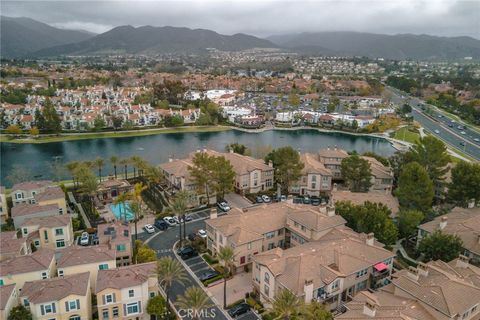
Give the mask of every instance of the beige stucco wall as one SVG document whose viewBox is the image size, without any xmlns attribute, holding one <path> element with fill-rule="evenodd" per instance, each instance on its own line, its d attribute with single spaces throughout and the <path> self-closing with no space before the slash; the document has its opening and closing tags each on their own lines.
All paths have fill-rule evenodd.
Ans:
<svg viewBox="0 0 480 320">
<path fill-rule="evenodd" d="M 108 264 L 108 269 L 116 269 L 116 260 L 112 258 L 112 260 L 87 264 L 72 266 L 62 268 L 58 268 L 57 275 L 62 269 L 64 276 L 72 275 L 85 272 L 90 272 L 90 284 L 92 292 L 95 292 L 96 282 L 98 272 L 99 268 L 99 265 L 104 264 Z"/>
<path fill-rule="evenodd" d="M 20 292 L 25 282 L 31 281 L 42 280 L 42 273 L 45 272 L 47 273 L 47 278 L 53 278 L 56 274 L 56 269 L 55 260 L 53 257 L 48 269 L 41 270 L 33 272 L 26 273 L 14 274 L 10 276 L 6 276 L 0 277 L 3 281 L 5 286 L 14 283 L 17 285 L 17 288 Z"/>
</svg>

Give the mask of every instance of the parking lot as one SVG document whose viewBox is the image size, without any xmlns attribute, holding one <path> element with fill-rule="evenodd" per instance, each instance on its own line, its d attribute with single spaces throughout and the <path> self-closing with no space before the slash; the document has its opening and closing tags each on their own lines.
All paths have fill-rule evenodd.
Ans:
<svg viewBox="0 0 480 320">
<path fill-rule="evenodd" d="M 200 256 L 196 256 L 189 259 L 185 260 L 185 262 L 193 273 L 198 277 L 207 270 L 212 269 Z"/>
<path fill-rule="evenodd" d="M 231 208 L 241 208 L 239 209 L 246 208 L 252 206 L 252 203 L 242 196 L 238 194 L 234 193 L 230 193 L 230 194 L 225 195 L 225 200 L 227 201 Z"/>
</svg>

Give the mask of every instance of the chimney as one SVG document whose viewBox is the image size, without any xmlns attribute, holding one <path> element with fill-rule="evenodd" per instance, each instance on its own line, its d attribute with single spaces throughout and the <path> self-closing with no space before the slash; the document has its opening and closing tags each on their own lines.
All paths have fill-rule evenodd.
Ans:
<svg viewBox="0 0 480 320">
<path fill-rule="evenodd" d="M 305 303 L 308 303 L 312 301 L 313 297 L 313 280 L 309 279 L 310 280 L 305 280 L 304 285 Z"/>
<path fill-rule="evenodd" d="M 463 269 L 468 267 L 469 263 L 469 258 L 467 256 L 460 254 L 458 258 L 457 257 L 456 267 L 461 268 Z"/>
<path fill-rule="evenodd" d="M 425 263 L 421 262 L 420 261 L 417 267 L 417 268 L 419 275 L 421 275 L 427 277 L 428 275 L 428 267 Z"/>
<path fill-rule="evenodd" d="M 374 244 L 375 236 L 374 238 L 374 233 L 371 233 L 367 234 L 366 240 L 366 244 L 370 246 L 373 246 Z"/>
<path fill-rule="evenodd" d="M 449 217 L 443 216 L 441 217 L 441 221 L 439 225 L 440 230 L 442 230 L 447 226 L 448 218 Z"/>
<path fill-rule="evenodd" d="M 365 302 L 363 309 L 363 314 L 370 317 L 375 317 L 376 313 L 376 304 L 372 299 L 368 299 Z"/>
<path fill-rule="evenodd" d="M 407 274 L 408 277 L 415 281 L 418 281 L 419 277 L 419 273 L 417 269 L 418 268 L 412 267 L 414 266 L 409 266 Z"/>
<path fill-rule="evenodd" d="M 215 208 L 211 208 L 210 213 L 210 219 L 216 219 L 218 216 L 217 209 Z"/>
</svg>

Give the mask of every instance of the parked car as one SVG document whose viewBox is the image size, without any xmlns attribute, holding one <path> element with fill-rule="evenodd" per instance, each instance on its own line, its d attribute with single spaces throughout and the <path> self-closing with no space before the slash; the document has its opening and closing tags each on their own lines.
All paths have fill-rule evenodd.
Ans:
<svg viewBox="0 0 480 320">
<path fill-rule="evenodd" d="M 465 146 L 467 144 L 463 141 L 461 141 L 460 144 L 461 146 Z"/>
<path fill-rule="evenodd" d="M 185 215 L 185 221 L 188 222 L 193 220 L 192 216 L 188 215 Z"/>
<path fill-rule="evenodd" d="M 441 132 L 437 129 L 433 131 L 437 134 L 438 134 Z"/>
<path fill-rule="evenodd" d="M 231 209 L 227 202 L 223 201 L 218 203 L 217 202 L 217 206 L 219 207 L 219 209 L 225 212 L 227 212 Z"/>
<path fill-rule="evenodd" d="M 231 317 L 235 318 L 248 312 L 249 312 L 251 307 L 246 303 L 241 303 L 231 308 L 228 312 L 228 313 Z"/>
<path fill-rule="evenodd" d="M 270 197 L 266 195 L 262 195 L 261 197 L 264 203 L 270 203 L 271 201 Z"/>
<path fill-rule="evenodd" d="M 257 196 L 255 197 L 256 203 L 263 203 L 263 200 L 261 196 Z"/>
<path fill-rule="evenodd" d="M 155 233 L 155 231 L 154 227 L 150 224 L 146 224 L 144 227 L 145 231 L 149 234 L 151 234 Z"/>
<path fill-rule="evenodd" d="M 180 218 L 179 220 L 178 216 L 173 216 L 172 218 L 175 222 L 176 224 L 180 224 Z"/>
<path fill-rule="evenodd" d="M 203 282 L 214 278 L 221 274 L 215 270 L 209 270 L 203 273 L 199 276 L 199 280 Z"/>
<path fill-rule="evenodd" d="M 303 203 L 306 204 L 310 204 L 311 202 L 310 198 L 306 196 L 306 197 L 303 198 Z"/>
<path fill-rule="evenodd" d="M 198 255 L 198 253 L 193 247 L 189 246 L 184 246 L 186 247 L 183 247 L 177 251 L 178 255 L 184 260 L 185 260 Z"/>
<path fill-rule="evenodd" d="M 175 220 L 171 217 L 167 216 L 162 219 L 170 226 L 175 226 L 177 224 Z"/>
<path fill-rule="evenodd" d="M 287 200 L 287 196 L 285 195 L 281 195 L 280 197 L 280 201 L 283 202 Z"/>
<path fill-rule="evenodd" d="M 194 241 L 196 239 L 197 235 L 196 233 L 190 233 L 191 234 L 188 234 L 187 238 L 189 239 L 187 240 Z"/>
<path fill-rule="evenodd" d="M 201 237 L 202 238 L 206 238 L 207 236 L 207 234 L 205 230 L 201 229 L 199 231 L 198 229 L 197 235 Z"/>
<path fill-rule="evenodd" d="M 156 228 L 158 228 L 160 230 L 164 230 L 168 229 L 169 226 L 167 222 L 163 220 L 156 220 L 154 224 Z"/>
<path fill-rule="evenodd" d="M 80 239 L 80 245 L 85 246 L 89 245 L 89 234 L 86 232 L 82 232 Z"/>
<path fill-rule="evenodd" d="M 319 198 L 311 198 L 311 205 L 315 206 L 319 206 L 321 203 L 321 199 Z"/>
</svg>

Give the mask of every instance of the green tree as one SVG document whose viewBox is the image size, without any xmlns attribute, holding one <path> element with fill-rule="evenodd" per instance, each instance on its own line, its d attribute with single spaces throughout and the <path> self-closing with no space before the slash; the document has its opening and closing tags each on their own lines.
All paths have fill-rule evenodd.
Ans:
<svg viewBox="0 0 480 320">
<path fill-rule="evenodd" d="M 32 315 L 30 311 L 22 305 L 19 305 L 11 309 L 10 313 L 8 316 L 8 320 L 32 320 Z"/>
<path fill-rule="evenodd" d="M 125 120 L 127 121 L 124 121 L 122 127 L 126 130 L 130 130 L 134 128 L 134 124 L 133 121 L 129 120 Z"/>
<path fill-rule="evenodd" d="M 102 158 L 98 157 L 94 162 L 96 167 L 97 167 L 98 171 L 98 175 L 101 183 L 102 179 L 102 169 L 105 163 L 105 162 Z"/>
<path fill-rule="evenodd" d="M 17 136 L 21 134 L 22 134 L 22 132 L 21 128 L 17 125 L 9 125 L 6 130 L 7 135 L 8 134 L 11 134 Z"/>
<path fill-rule="evenodd" d="M 368 161 L 355 154 L 343 159 L 341 163 L 341 172 L 342 176 L 345 180 L 350 188 L 351 192 L 367 192 L 372 185 L 371 178 L 372 175 L 370 165 Z"/>
<path fill-rule="evenodd" d="M 91 213 L 94 214 L 95 210 L 94 197 L 97 193 L 99 184 L 96 176 L 91 172 L 90 167 L 85 164 L 81 164 L 76 168 L 75 173 L 76 178 L 79 183 L 80 187 L 80 191 L 89 197 L 90 202 L 91 206 Z"/>
<path fill-rule="evenodd" d="M 248 155 L 249 151 L 247 147 L 243 144 L 240 144 L 236 142 L 234 143 L 228 144 L 225 149 L 226 149 L 227 152 L 233 151 L 235 153 L 243 155 Z"/>
<path fill-rule="evenodd" d="M 119 166 L 120 165 L 124 166 L 124 179 L 126 180 L 128 177 L 128 165 L 130 164 L 130 160 L 126 158 L 125 159 L 121 159 L 119 162 Z"/>
<path fill-rule="evenodd" d="M 105 127 L 106 127 L 106 123 L 104 119 L 99 115 L 94 119 L 94 123 L 93 130 L 95 131 L 99 131 Z"/>
<path fill-rule="evenodd" d="M 147 312 L 149 315 L 153 315 L 157 319 L 162 319 L 164 316 L 168 311 L 167 305 L 165 299 L 160 295 L 156 295 L 148 300 L 147 307 Z"/>
<path fill-rule="evenodd" d="M 447 152 L 447 148 L 443 142 L 432 136 L 427 136 L 422 138 L 412 147 L 407 156 L 413 161 L 417 162 L 425 168 L 431 180 L 435 183 L 439 183 L 445 179 L 445 174 L 449 171 L 448 164 L 450 160 L 450 156 Z"/>
<path fill-rule="evenodd" d="M 39 134 L 39 129 L 37 127 L 33 127 L 29 130 L 29 134 L 33 137 L 37 137 Z"/>
<path fill-rule="evenodd" d="M 136 263 L 140 264 L 141 263 L 152 262 L 157 260 L 156 254 L 154 250 L 144 244 L 142 244 L 138 249 L 136 255 Z"/>
<path fill-rule="evenodd" d="M 448 186 L 448 190 L 447 199 L 452 202 L 460 206 L 466 207 L 471 200 L 474 200 L 477 204 L 480 200 L 480 163 L 469 163 L 462 161 L 451 170 L 451 182 Z"/>
<path fill-rule="evenodd" d="M 187 280 L 186 272 L 182 265 L 176 260 L 171 257 L 167 256 L 159 259 L 157 267 L 157 274 L 159 283 L 163 288 L 165 292 L 167 300 L 167 304 L 170 302 L 169 297 L 170 289 L 172 284 L 175 283 L 184 284 Z"/>
<path fill-rule="evenodd" d="M 431 208 L 434 195 L 434 186 L 428 175 L 427 171 L 417 162 L 411 162 L 404 166 L 399 176 L 398 187 L 395 194 L 398 198 L 401 209 L 407 210 L 411 209 L 426 212 Z"/>
<path fill-rule="evenodd" d="M 265 158 L 265 162 L 268 163 L 272 161 L 274 169 L 274 175 L 276 182 L 280 184 L 283 192 L 288 194 L 288 189 L 292 183 L 296 182 L 301 176 L 304 165 L 300 160 L 300 156 L 298 152 L 294 150 L 291 146 L 287 146 L 280 148 L 276 149 L 269 153 Z"/>
<path fill-rule="evenodd" d="M 224 271 L 223 278 L 224 276 L 224 290 L 223 295 L 224 301 L 224 309 L 226 309 L 227 303 L 227 278 L 229 277 L 231 270 L 231 266 L 232 266 L 234 262 L 235 256 L 234 249 L 229 246 L 224 246 L 226 247 L 221 247 L 218 253 L 217 254 L 218 259 L 223 263 Z"/>
<path fill-rule="evenodd" d="M 115 116 L 113 116 L 111 120 L 112 120 L 112 122 L 114 130 L 116 130 L 122 127 L 123 122 L 123 118 Z"/>
<path fill-rule="evenodd" d="M 46 98 L 42 114 L 45 121 L 45 130 L 49 132 L 52 132 L 57 134 L 60 133 L 61 129 L 61 120 L 54 106 L 49 98 Z"/>
<path fill-rule="evenodd" d="M 189 200 L 190 194 L 186 191 L 181 191 L 176 194 L 175 195 L 173 202 L 171 204 L 171 209 L 173 214 L 177 217 L 179 221 L 183 221 L 184 224 L 185 222 L 185 213 L 188 207 Z M 186 235 L 182 238 L 182 227 L 180 224 L 179 229 L 179 234 L 180 244 L 181 244 Z"/>
<path fill-rule="evenodd" d="M 418 249 L 419 253 L 424 254 L 426 260 L 441 260 L 447 262 L 452 260 L 456 258 L 460 254 L 462 250 L 463 244 L 462 240 L 457 236 L 443 233 L 438 230 L 433 233 L 429 235 L 422 239 L 419 245 Z"/>
<path fill-rule="evenodd" d="M 334 319 L 332 313 L 326 309 L 326 307 L 321 303 L 315 300 L 313 300 L 305 306 L 302 316 L 304 320 L 332 320 Z"/>
<path fill-rule="evenodd" d="M 293 92 L 289 94 L 288 99 L 290 105 L 294 107 L 298 107 L 300 104 L 301 103 L 300 98 L 295 92 Z"/>
<path fill-rule="evenodd" d="M 110 157 L 110 162 L 114 169 L 114 176 L 116 180 L 117 178 L 117 166 L 119 163 L 119 159 L 116 155 Z"/>
<path fill-rule="evenodd" d="M 276 295 L 272 304 L 272 308 L 271 310 L 277 319 L 291 320 L 292 319 L 302 319 L 302 313 L 304 306 L 304 302 L 294 293 L 287 289 L 281 289 Z"/>
<path fill-rule="evenodd" d="M 402 210 L 399 214 L 398 221 L 399 229 L 401 236 L 408 239 L 416 234 L 417 228 L 424 219 L 425 215 L 421 211 L 415 210 Z"/>
<path fill-rule="evenodd" d="M 191 311 L 191 315 L 192 319 L 196 320 L 200 319 L 201 315 L 205 313 L 205 309 L 207 309 L 214 306 L 210 301 L 206 293 L 199 287 L 191 286 L 185 290 L 184 295 L 178 295 L 175 304 L 177 306 L 181 309 Z"/>
<path fill-rule="evenodd" d="M 41 111 L 37 107 L 34 114 L 35 124 L 39 129 L 40 130 L 46 130 L 46 122 L 44 117 Z"/>
<path fill-rule="evenodd" d="M 226 158 L 222 156 L 216 157 L 211 157 L 210 165 L 212 174 L 213 186 L 218 198 L 223 199 L 226 193 L 233 191 L 235 179 L 235 173 L 233 167 L 230 162 Z"/>
<path fill-rule="evenodd" d="M 336 107 L 340 104 L 340 100 L 336 96 L 332 96 L 329 100 L 329 102 L 327 106 L 327 109 L 328 113 L 334 113 L 336 109 Z"/>
<path fill-rule="evenodd" d="M 204 152 L 198 152 L 194 154 L 192 160 L 193 166 L 188 167 L 192 180 L 199 194 L 206 194 L 207 200 L 208 205 L 210 201 L 210 193 L 213 189 L 213 182 L 211 178 L 212 174 L 210 162 L 210 158 L 208 154 Z"/>
<path fill-rule="evenodd" d="M 184 124 L 184 118 L 178 115 L 174 115 L 176 116 L 166 116 L 164 119 L 164 123 L 165 127 L 174 127 L 183 126 Z"/>
</svg>

